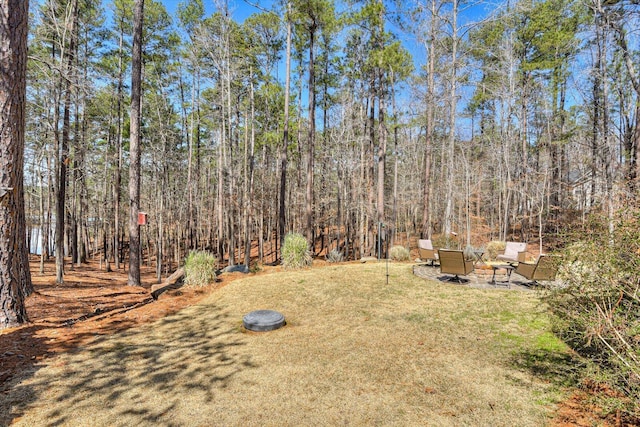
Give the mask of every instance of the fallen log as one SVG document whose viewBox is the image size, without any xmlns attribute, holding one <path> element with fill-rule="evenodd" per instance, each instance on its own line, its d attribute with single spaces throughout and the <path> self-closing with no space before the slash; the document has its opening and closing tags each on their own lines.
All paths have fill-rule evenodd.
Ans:
<svg viewBox="0 0 640 427">
<path fill-rule="evenodd" d="M 185 270 L 181 267 L 169 276 L 163 283 L 154 285 L 151 288 L 151 295 L 154 300 L 157 300 L 160 295 L 165 292 L 172 289 L 178 289 L 184 284 Z"/>
</svg>

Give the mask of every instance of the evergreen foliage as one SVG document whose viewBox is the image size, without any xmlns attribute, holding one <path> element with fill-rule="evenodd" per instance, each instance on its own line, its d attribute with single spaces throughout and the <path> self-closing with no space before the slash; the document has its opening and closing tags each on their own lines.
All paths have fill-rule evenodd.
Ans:
<svg viewBox="0 0 640 427">
<path fill-rule="evenodd" d="M 326 257 L 327 262 L 334 263 L 341 262 L 345 259 L 342 253 L 336 249 L 332 249 L 326 256 Z"/>
<path fill-rule="evenodd" d="M 184 268 L 185 270 L 185 284 L 193 286 L 205 286 L 211 283 L 215 280 L 216 276 L 217 259 L 214 255 L 208 252 L 195 250 L 190 252 L 186 259 Z"/>
<path fill-rule="evenodd" d="M 285 269 L 297 269 L 311 266 L 312 262 L 311 252 L 309 250 L 309 244 L 305 237 L 298 233 L 288 233 L 285 237 L 283 246 L 282 247 L 282 264 Z"/>
<path fill-rule="evenodd" d="M 389 251 L 389 257 L 391 260 L 398 261 L 408 261 L 410 258 L 410 253 L 408 249 L 403 246 L 397 245 L 392 247 L 391 247 Z"/>
</svg>

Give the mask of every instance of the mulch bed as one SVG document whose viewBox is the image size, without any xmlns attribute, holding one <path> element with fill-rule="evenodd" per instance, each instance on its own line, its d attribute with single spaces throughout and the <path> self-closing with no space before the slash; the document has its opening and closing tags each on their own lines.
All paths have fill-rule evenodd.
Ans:
<svg viewBox="0 0 640 427">
<path fill-rule="evenodd" d="M 151 285 L 156 284 L 154 269 L 143 267 L 141 273 L 143 287 L 127 286 L 127 272 L 122 271 L 102 272 L 98 264 L 93 262 L 72 268 L 67 264 L 64 284 L 55 285 L 55 266 L 53 261 L 45 263 L 44 275 L 39 272 L 39 260 L 32 258 L 32 276 L 35 292 L 26 299 L 26 307 L 30 322 L 20 327 L 0 331 L 0 391 L 5 391 L 13 378 L 21 372 L 56 355 L 87 344 L 102 335 L 107 335 L 159 319 L 197 302 L 214 289 L 233 279 L 233 275 L 227 275 L 215 284 L 197 289 L 186 287 L 168 290 L 155 301 L 150 294 Z"/>
</svg>

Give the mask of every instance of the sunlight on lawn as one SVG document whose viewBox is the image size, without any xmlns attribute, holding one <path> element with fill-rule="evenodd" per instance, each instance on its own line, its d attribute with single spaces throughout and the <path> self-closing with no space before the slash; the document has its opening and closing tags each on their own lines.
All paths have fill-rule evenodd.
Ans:
<svg viewBox="0 0 640 427">
<path fill-rule="evenodd" d="M 390 264 L 388 286 L 385 263 L 336 265 L 330 267 L 247 277 L 214 292 L 203 302 L 156 323 L 103 339 L 75 353 L 54 360 L 0 398 L 4 409 L 9 405 L 18 425 L 291 425 L 443 425 L 542 426 L 559 396 L 561 365 L 569 363 L 565 348 L 549 332 L 549 322 L 535 292 L 482 290 L 424 280 L 411 275 L 411 264 Z M 242 330 L 242 315 L 257 309 L 274 309 L 284 314 L 288 325 L 273 332 L 255 333 Z"/>
</svg>

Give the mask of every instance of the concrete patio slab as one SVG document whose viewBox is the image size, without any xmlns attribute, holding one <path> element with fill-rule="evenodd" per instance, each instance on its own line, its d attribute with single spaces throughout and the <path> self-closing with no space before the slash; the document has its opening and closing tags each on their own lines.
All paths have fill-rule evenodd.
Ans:
<svg viewBox="0 0 640 427">
<path fill-rule="evenodd" d="M 468 279 L 464 283 L 448 282 L 455 286 L 465 286 L 482 289 L 502 289 L 507 290 L 530 291 L 534 290 L 536 286 L 531 286 L 528 281 L 516 274 L 512 274 L 510 282 L 508 284 L 506 270 L 500 269 L 496 270 L 496 284 L 491 283 L 493 272 L 492 268 L 478 268 L 473 272 L 466 276 L 460 276 L 464 279 Z M 433 267 L 428 264 L 419 263 L 413 266 L 413 272 L 416 276 L 427 279 L 443 282 L 447 282 L 451 275 L 441 273 L 438 266 Z"/>
</svg>

